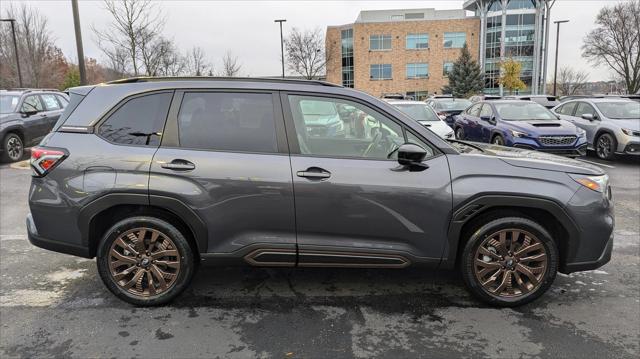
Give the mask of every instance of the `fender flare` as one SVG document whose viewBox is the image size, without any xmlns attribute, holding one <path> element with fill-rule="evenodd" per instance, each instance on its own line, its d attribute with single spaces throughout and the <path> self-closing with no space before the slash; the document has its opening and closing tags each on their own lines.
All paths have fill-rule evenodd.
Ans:
<svg viewBox="0 0 640 359">
<path fill-rule="evenodd" d="M 208 233 L 206 225 L 199 216 L 184 203 L 176 199 L 162 196 L 131 193 L 110 193 L 99 198 L 91 202 L 80 209 L 78 217 L 78 227 L 80 231 L 82 244 L 87 247 L 92 255 L 95 254 L 96 247 L 92 242 L 90 236 L 90 224 L 97 215 L 110 208 L 121 205 L 134 205 L 158 207 L 170 212 L 182 220 L 189 228 L 193 234 L 196 245 L 199 253 L 203 253 L 207 251 L 208 245 Z"/>
<path fill-rule="evenodd" d="M 561 204 L 551 199 L 532 196 L 521 196 L 506 194 L 490 194 L 474 197 L 464 202 L 452 211 L 451 219 L 447 236 L 447 241 L 443 249 L 442 258 L 440 268 L 454 268 L 457 258 L 459 246 L 462 240 L 461 236 L 464 225 L 481 214 L 492 208 L 501 207 L 515 207 L 536 209 L 543 210 L 554 216 L 568 233 L 568 234 L 565 258 L 572 258 L 577 249 L 577 240 L 580 236 L 580 232 L 576 223 L 569 215 Z"/>
</svg>

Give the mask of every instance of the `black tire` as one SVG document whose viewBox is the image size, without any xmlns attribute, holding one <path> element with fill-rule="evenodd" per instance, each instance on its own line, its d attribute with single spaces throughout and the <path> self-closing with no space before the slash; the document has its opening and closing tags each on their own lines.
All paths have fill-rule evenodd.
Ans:
<svg viewBox="0 0 640 359">
<path fill-rule="evenodd" d="M 192 249 L 184 235 L 172 225 L 165 221 L 154 217 L 138 216 L 125 219 L 118 222 L 106 231 L 99 245 L 97 253 L 97 266 L 100 277 L 107 288 L 120 299 L 137 306 L 154 306 L 168 303 L 184 291 L 189 284 L 196 270 L 195 256 Z M 140 228 L 144 228 L 154 233 L 159 232 L 169 240 L 159 244 L 171 243 L 168 248 L 158 248 L 158 250 L 173 250 L 173 244 L 178 253 L 174 258 L 180 264 L 174 269 L 178 269 L 177 274 L 168 278 L 173 278 L 170 286 L 158 294 L 145 296 L 133 294 L 122 286 L 114 277 L 110 268 L 111 252 L 115 245 L 114 242 L 120 238 L 124 233 L 135 231 Z M 141 276 L 145 279 L 148 288 L 149 282 L 145 274 Z M 147 266 L 148 272 L 152 272 L 151 267 Z M 165 266 L 164 270 L 173 270 Z M 147 249 L 147 255 L 152 251 Z M 140 267 L 140 260 L 136 266 Z M 134 272 L 139 270 L 133 267 Z"/>
<path fill-rule="evenodd" d="M 23 142 L 21 138 L 18 134 L 14 133 L 9 133 L 3 138 L 2 145 L 2 154 L 0 160 L 3 162 L 14 162 L 18 161 L 22 159 L 24 155 L 24 146 Z"/>
<path fill-rule="evenodd" d="M 457 127 L 455 130 L 455 138 L 459 140 L 463 140 L 464 138 L 464 131 L 462 127 Z"/>
<path fill-rule="evenodd" d="M 500 135 L 495 135 L 492 140 L 492 144 L 503 146 L 505 145 L 505 143 L 504 138 Z"/>
<path fill-rule="evenodd" d="M 462 276 L 467 287 L 474 296 L 484 302 L 493 306 L 506 307 L 514 307 L 528 303 L 536 299 L 546 292 L 553 282 L 557 273 L 559 258 L 556 244 L 549 232 L 537 223 L 529 219 L 518 217 L 507 217 L 494 220 L 480 226 L 471 232 L 471 236 L 464 247 L 460 263 Z M 508 277 L 513 293 L 520 290 L 521 294 L 504 293 L 498 296 L 482 285 L 478 277 L 476 258 L 482 254 L 479 247 L 487 242 L 495 233 L 507 232 L 513 230 L 521 232 L 520 238 L 526 238 L 528 234 L 536 239 L 526 243 L 540 243 L 540 248 L 533 253 L 546 253 L 544 269 L 537 271 L 542 274 L 536 284 L 529 283 L 532 287 L 525 292 L 521 290 L 514 273 L 517 272 L 518 279 L 529 280 L 517 268 L 527 259 L 522 257 L 522 263 L 518 260 L 512 260 L 509 267 L 505 270 L 504 262 L 496 259 L 495 263 L 502 266 L 496 270 L 506 274 L 501 277 L 503 282 L 507 272 L 511 272 Z M 502 250 L 498 247 L 493 253 L 498 255 L 502 254 Z M 525 268 L 531 269 L 530 262 L 526 262 Z M 524 245 L 517 249 L 512 252 L 518 252 Z M 490 277 L 497 276 L 493 273 Z M 510 243 L 509 238 L 506 243 Z"/>
<path fill-rule="evenodd" d="M 606 160 L 613 160 L 615 157 L 615 152 L 617 148 L 617 141 L 615 137 L 610 134 L 605 132 L 598 136 L 595 142 L 594 146 L 596 151 L 596 155 L 601 159 Z"/>
</svg>

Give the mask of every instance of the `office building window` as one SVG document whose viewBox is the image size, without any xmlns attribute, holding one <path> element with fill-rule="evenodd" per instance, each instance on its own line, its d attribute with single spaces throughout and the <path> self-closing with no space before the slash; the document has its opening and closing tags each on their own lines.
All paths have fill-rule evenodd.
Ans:
<svg viewBox="0 0 640 359">
<path fill-rule="evenodd" d="M 534 0 L 509 0 L 507 7 L 508 10 L 523 9 L 535 9 L 535 7 Z"/>
<path fill-rule="evenodd" d="M 373 51 L 387 50 L 391 50 L 392 46 L 391 45 L 391 35 L 370 35 L 370 50 Z"/>
<path fill-rule="evenodd" d="M 406 37 L 406 49 L 424 49 L 428 48 L 429 37 L 428 34 L 424 33 L 420 33 L 418 34 L 408 34 Z"/>
<path fill-rule="evenodd" d="M 406 65 L 406 76 L 408 79 L 412 79 L 427 78 L 428 76 L 428 64 L 424 63 L 411 63 Z"/>
<path fill-rule="evenodd" d="M 443 76 L 448 76 L 448 75 L 453 69 L 454 63 L 452 62 L 445 62 L 443 65 Z"/>
<path fill-rule="evenodd" d="M 428 91 L 408 91 L 407 93 L 406 91 L 406 96 L 410 99 L 412 99 L 417 101 L 421 101 L 425 100 L 428 96 Z"/>
<path fill-rule="evenodd" d="M 444 35 L 444 47 L 447 48 L 462 48 L 464 44 L 466 41 L 466 33 L 462 32 L 445 32 Z"/>
<path fill-rule="evenodd" d="M 392 64 L 371 64 L 370 67 L 370 80 L 385 80 L 392 79 Z"/>
<path fill-rule="evenodd" d="M 346 29 L 341 31 L 341 50 L 342 60 L 342 85 L 345 87 L 354 88 L 354 76 L 353 53 L 353 29 Z"/>
</svg>

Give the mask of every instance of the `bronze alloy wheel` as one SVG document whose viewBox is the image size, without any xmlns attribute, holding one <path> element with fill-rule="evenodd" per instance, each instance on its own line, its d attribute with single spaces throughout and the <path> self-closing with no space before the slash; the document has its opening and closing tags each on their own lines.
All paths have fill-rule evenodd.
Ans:
<svg viewBox="0 0 640 359">
<path fill-rule="evenodd" d="M 530 233 L 519 229 L 503 229 L 486 237 L 477 249 L 475 254 L 473 267 L 476 278 L 486 292 L 492 296 L 499 298 L 510 298 L 514 299 L 531 293 L 539 287 L 547 269 L 547 254 L 544 244 L 536 237 Z"/>
<path fill-rule="evenodd" d="M 166 235 L 155 229 L 143 227 L 138 227 L 127 231 L 119 235 L 110 247 L 108 261 L 111 276 L 117 285 L 131 294 L 143 297 L 154 296 L 167 291 L 174 285 L 180 270 L 180 255 L 174 242 Z"/>
</svg>

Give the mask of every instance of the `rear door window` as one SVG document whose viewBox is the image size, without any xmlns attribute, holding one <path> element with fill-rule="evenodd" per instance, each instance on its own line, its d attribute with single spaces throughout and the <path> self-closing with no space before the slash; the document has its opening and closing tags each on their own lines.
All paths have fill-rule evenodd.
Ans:
<svg viewBox="0 0 640 359">
<path fill-rule="evenodd" d="M 66 107 L 69 103 L 68 99 L 63 96 L 59 95 L 56 95 L 57 98 L 62 107 L 62 108 L 66 108 Z"/>
<path fill-rule="evenodd" d="M 180 146 L 185 148 L 226 151 L 269 153 L 277 153 L 277 146 L 274 108 L 271 93 L 242 93 L 202 92 L 200 93 L 186 93 L 183 98 L 178 117 L 179 142 Z"/>
<path fill-rule="evenodd" d="M 166 92 L 141 96 L 130 99 L 111 114 L 100 126 L 98 130 L 99 135 L 109 141 L 120 144 L 150 146 L 158 146 L 161 138 L 173 94 L 172 92 Z"/>
<path fill-rule="evenodd" d="M 55 95 L 51 94 L 42 94 L 41 97 L 44 103 L 45 107 L 47 111 L 52 111 L 59 110 L 62 108 Z"/>
</svg>

